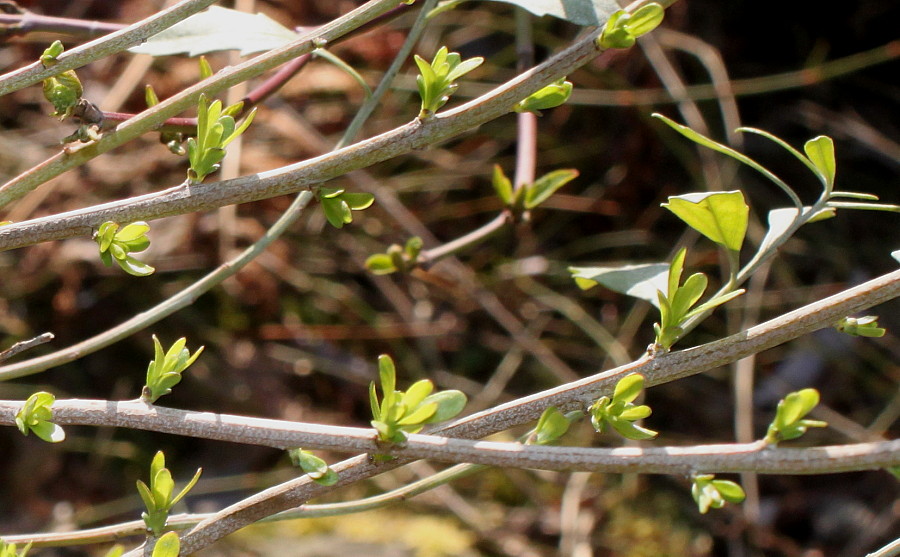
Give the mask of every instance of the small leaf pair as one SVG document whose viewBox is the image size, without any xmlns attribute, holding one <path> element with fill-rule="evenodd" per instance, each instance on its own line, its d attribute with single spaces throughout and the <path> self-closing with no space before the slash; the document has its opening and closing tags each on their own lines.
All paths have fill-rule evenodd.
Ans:
<svg viewBox="0 0 900 557">
<path fill-rule="evenodd" d="M 629 13 L 624 10 L 618 10 L 611 15 L 596 43 L 599 48 L 608 49 L 626 49 L 632 47 L 635 43 L 637 38 L 655 29 L 663 21 L 665 9 L 658 3 L 649 3 L 639 8 L 633 13 Z"/>
<path fill-rule="evenodd" d="M 810 388 L 806 388 L 789 394 L 779 402 L 773 422 L 769 425 L 765 439 L 766 443 L 774 445 L 781 441 L 794 439 L 800 437 L 811 427 L 827 427 L 827 423 L 823 421 L 806 419 L 803 418 L 819 403 L 819 394 L 817 390 Z"/>
<path fill-rule="evenodd" d="M 607 426 L 611 426 L 614 430 L 627 439 L 638 440 L 653 439 L 658 433 L 633 423 L 651 415 L 652 411 L 650 407 L 645 405 L 636 405 L 632 402 L 638 397 L 643 389 L 644 379 L 642 375 L 634 373 L 627 376 L 618 381 L 611 399 L 605 396 L 598 399 L 591 405 L 588 411 L 591 417 L 591 422 L 597 433 L 602 433 Z"/>
<path fill-rule="evenodd" d="M 352 211 L 364 210 L 373 204 L 375 198 L 371 193 L 353 192 L 348 192 L 341 188 L 320 187 L 315 194 L 321 204 L 326 218 L 331 225 L 339 229 L 353 221 Z"/>
<path fill-rule="evenodd" d="M 32 432 L 44 441 L 55 443 L 63 441 L 66 437 L 62 427 L 51 422 L 52 416 L 52 406 L 55 401 L 54 395 L 46 392 L 38 392 L 31 395 L 16 415 L 15 422 L 19 430 L 26 436 Z"/>
<path fill-rule="evenodd" d="M 516 104 L 513 109 L 516 113 L 533 112 L 540 115 L 539 111 L 557 107 L 567 102 L 571 95 L 573 88 L 573 84 L 564 77 L 551 84 L 543 88 Z"/>
<path fill-rule="evenodd" d="M 61 121 L 71 115 L 83 95 L 83 87 L 74 70 L 69 70 L 43 80 L 43 92 L 45 99 L 54 106 L 55 111 L 51 116 L 58 116 Z M 41 54 L 40 62 L 46 69 L 57 64 L 57 57 L 63 53 L 64 48 L 61 42 L 57 40 Z"/>
<path fill-rule="evenodd" d="M 739 289 L 716 297 L 698 306 L 694 307 L 706 290 L 708 285 L 708 278 L 702 273 L 696 273 L 692 275 L 681 285 L 681 279 L 687 249 L 682 248 L 673 259 L 669 268 L 667 291 L 657 291 L 660 314 L 660 322 L 653 325 L 656 335 L 655 344 L 657 348 L 667 352 L 683 333 L 682 325 L 691 318 L 714 308 L 742 294 L 745 290 Z"/>
<path fill-rule="evenodd" d="M 839 331 L 854 336 L 859 336 L 875 338 L 883 337 L 886 333 L 886 329 L 879 327 L 878 322 L 878 316 L 871 315 L 858 318 L 848 317 L 841 319 L 834 327 Z"/>
<path fill-rule="evenodd" d="M 483 58 L 477 57 L 463 61 L 458 53 L 452 53 L 444 46 L 439 49 L 431 63 L 417 55 L 414 59 L 420 73 L 417 77 L 417 85 L 421 100 L 421 108 L 418 118 L 423 119 L 429 118 L 449 100 L 449 98 L 458 87 L 456 80 L 479 66 L 483 63 Z"/>
<path fill-rule="evenodd" d="M 203 345 L 191 355 L 186 346 L 186 339 L 183 337 L 179 339 L 164 353 L 163 348 L 157 337 L 153 334 L 154 350 L 154 359 L 149 363 L 146 378 L 146 383 L 143 388 L 141 398 L 148 403 L 152 403 L 162 396 L 170 393 L 173 387 L 181 381 L 183 371 L 193 364 L 203 351 Z"/>
<path fill-rule="evenodd" d="M 158 451 L 151 462 L 150 477 L 150 486 L 138 479 L 136 483 L 139 494 L 147 509 L 142 515 L 146 528 L 155 536 L 160 536 L 164 531 L 170 510 L 176 504 L 193 488 L 202 473 L 202 469 L 198 469 L 191 481 L 177 495 L 173 497 L 175 485 L 170 472 L 165 466 L 165 457 L 163 451 Z"/>
<path fill-rule="evenodd" d="M 573 422 L 583 416 L 583 412 L 577 411 L 564 414 L 554 407 L 548 407 L 541 415 L 535 428 L 525 436 L 524 443 L 530 445 L 546 445 L 555 442 L 565 434 Z"/>
<path fill-rule="evenodd" d="M 206 95 L 202 94 L 199 99 L 197 122 L 197 136 L 187 140 L 187 148 L 190 165 L 188 172 L 188 179 L 194 183 L 200 183 L 208 174 L 217 171 L 226 154 L 225 147 L 240 136 L 251 124 L 256 113 L 256 109 L 252 110 L 238 127 L 235 121 L 235 116 L 240 114 L 244 104 L 240 102 L 223 109 L 221 101 L 217 100 L 210 103 Z"/>
<path fill-rule="evenodd" d="M 423 246 L 422 238 L 415 236 L 408 239 L 403 247 L 396 244 L 389 246 L 386 252 L 374 254 L 367 258 L 365 265 L 368 270 L 374 274 L 379 275 L 385 275 L 400 271 L 406 272 L 414 268 L 418 263 L 418 258 Z"/>
<path fill-rule="evenodd" d="M 298 466 L 314 481 L 324 486 L 330 486 L 335 484 L 339 479 L 337 473 L 332 470 L 324 460 L 310 452 L 299 448 L 289 450 L 289 455 L 294 466 Z"/>
<path fill-rule="evenodd" d="M 386 355 L 380 355 L 378 361 L 380 386 L 383 398 L 379 401 L 374 380 L 370 385 L 369 393 L 373 419 L 370 424 L 377 430 L 379 440 L 392 443 L 400 443 L 406 440 L 407 434 L 419 432 L 425 425 L 444 421 L 452 418 L 461 412 L 466 403 L 466 397 L 462 392 L 455 390 L 440 391 L 432 394 L 434 387 L 431 381 L 424 379 L 416 382 L 405 392 L 396 390 L 396 370 L 392 359 Z"/>
<path fill-rule="evenodd" d="M 98 243 L 101 259 L 106 266 L 110 266 L 114 260 L 125 272 L 135 276 L 148 276 L 155 271 L 154 267 L 142 262 L 129 254 L 144 251 L 149 247 L 150 241 L 146 234 L 151 227 L 145 222 L 135 222 L 122 227 L 115 222 L 107 221 L 101 225 L 93 237 L 94 241 Z"/>
<path fill-rule="evenodd" d="M 739 503 L 745 499 L 746 495 L 740 485 L 732 481 L 715 479 L 714 474 L 699 474 L 693 476 L 691 493 L 701 513 L 706 514 L 710 508 L 722 508 L 726 502 Z"/>
<path fill-rule="evenodd" d="M 552 171 L 540 177 L 533 183 L 524 185 L 518 189 L 514 189 L 511 181 L 504 173 L 500 165 L 495 165 L 492 177 L 492 184 L 495 191 L 507 207 L 518 213 L 533 209 L 545 201 L 559 189 L 579 175 L 579 171 L 572 169 L 563 169 Z"/>
</svg>

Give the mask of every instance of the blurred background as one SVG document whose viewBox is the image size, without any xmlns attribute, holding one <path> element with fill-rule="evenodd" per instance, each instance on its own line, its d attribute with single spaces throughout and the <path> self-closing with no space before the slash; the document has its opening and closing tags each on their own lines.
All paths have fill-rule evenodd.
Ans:
<svg viewBox="0 0 900 557">
<path fill-rule="evenodd" d="M 786 3 L 686 0 L 669 9 L 663 26 L 632 49 L 594 62 L 568 77 L 576 86 L 572 101 L 538 119 L 537 175 L 563 167 L 581 174 L 522 222 L 453 258 L 407 275 L 374 276 L 362 266 L 367 257 L 426 229 L 426 248 L 453 240 L 493 219 L 503 207 L 489 184 L 493 164 L 515 173 L 516 118 L 511 114 L 451 140 L 333 181 L 330 185 L 376 193 L 377 203 L 340 231 L 329 226 L 315 203 L 292 230 L 241 272 L 176 314 L 123 342 L 44 373 L 0 384 L 0 399 L 23 399 L 40 389 L 62 398 L 132 399 L 139 396 L 156 333 L 166 347 L 182 336 L 206 351 L 161 406 L 360 427 L 368 424 L 367 384 L 376 376 L 376 355 L 389 352 L 397 362 L 402 384 L 424 377 L 469 394 L 471 412 L 636 359 L 653 339 L 653 307 L 599 287 L 581 292 L 566 267 L 666 261 L 679 246 L 689 246 L 689 270 L 707 272 L 716 287 L 721 273 L 717 248 L 659 206 L 671 195 L 741 188 L 752 210 L 744 261 L 763 237 L 767 212 L 790 202 L 760 175 L 695 146 L 649 116 L 657 111 L 744 151 L 783 178 L 810 204 L 821 187 L 799 162 L 765 138 L 731 133 L 740 124 L 765 129 L 797 147 L 821 133 L 835 138 L 839 189 L 874 193 L 886 203 L 900 203 L 897 178 L 900 162 L 898 3 L 864 0 L 829 8 L 809 0 Z M 748 502 L 700 515 L 690 496 L 688 478 L 491 470 L 380 512 L 248 528 L 207 550 L 204 555 L 334 555 L 356 550 L 372 555 L 783 556 L 858 556 L 900 536 L 897 482 L 884 471 L 813 477 L 743 476 Z M 68 441 L 52 446 L 7 427 L 0 430 L 0 535 L 80 528 L 137 519 L 141 510 L 133 482 L 146 478 L 154 451 L 162 450 L 180 486 L 201 466 L 204 476 L 180 510 L 210 512 L 298 474 L 282 451 L 122 429 L 67 427 Z M 828 329 L 760 354 L 741 368 L 720 369 L 649 390 L 647 426 L 661 433 L 655 444 L 679 445 L 761 438 L 780 398 L 792 390 L 814 386 L 823 396 L 815 417 L 830 422 L 791 446 L 834 444 L 890 438 L 897 434 L 900 307 L 895 301 L 874 309 L 889 332 L 883 339 L 859 339 Z M 180 291 L 257 239 L 291 202 L 282 198 L 153 222 L 145 260 L 158 269 L 150 278 L 135 278 L 101 264 L 89 237 L 0 253 L 0 321 L 4 346 L 51 330 L 57 338 L 15 361 L 54 351 L 100 333 Z M 748 293 L 718 312 L 680 343 L 680 348 L 707 342 L 897 268 L 889 253 L 900 248 L 897 214 L 841 211 L 836 218 L 807 226 L 747 285 Z M 317 59 L 262 106 L 242 145 L 232 145 L 224 172 L 243 175 L 275 168 L 328 152 L 365 98 L 358 84 L 332 65 Z M 171 187 L 183 181 L 187 165 L 150 134 L 51 181 L 5 210 L 2 220 L 21 221 Z M 516 75 L 516 20 L 510 4 L 471 0 L 433 19 L 415 51 L 429 59 L 440 46 L 487 61 L 464 81 L 448 108 Z M 146 58 L 123 54 L 78 69 L 88 99 L 107 111 L 143 111 L 144 85 L 150 83 L 163 99 L 199 80 L 197 61 L 183 57 Z M 37 85 L 0 98 L 0 168 L 6 181 L 54 154 L 75 125 L 53 119 Z M 330 48 L 375 85 L 398 51 L 417 10 Z M 161 8 L 157 1 L 20 1 L 35 13 L 122 23 L 136 22 Z M 240 9 L 261 11 L 288 27 L 321 25 L 356 6 L 356 1 L 241 2 Z M 408 64 L 362 134 L 369 137 L 407 122 L 418 113 L 414 65 Z M 559 19 L 529 17 L 538 62 L 569 44 L 580 28 Z M 420 463 L 332 494 L 335 501 L 375 494 L 426 475 L 442 465 Z M 56 35 L 6 36 L 0 66 L 5 73 L 35 60 Z M 564 440 L 573 445 L 615 446 L 621 441 L 581 423 Z M 32 550 L 35 555 L 101 555 L 104 547 Z M 239 60 L 231 52 L 207 55 L 215 70 Z"/>
</svg>

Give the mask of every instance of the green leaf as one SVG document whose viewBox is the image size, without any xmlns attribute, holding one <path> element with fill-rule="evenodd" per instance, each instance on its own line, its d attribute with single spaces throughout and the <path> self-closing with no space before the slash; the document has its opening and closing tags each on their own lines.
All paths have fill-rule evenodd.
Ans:
<svg viewBox="0 0 900 557">
<path fill-rule="evenodd" d="M 615 388 L 613 398 L 613 402 L 631 402 L 637 398 L 643 389 L 644 377 L 640 374 L 636 373 L 632 373 L 618 381 Z"/>
<path fill-rule="evenodd" d="M 121 268 L 129 274 L 136 276 L 147 276 L 155 272 L 155 268 L 130 256 L 127 256 L 122 259 L 116 258 L 116 261 Z"/>
<path fill-rule="evenodd" d="M 608 289 L 648 301 L 659 308 L 657 290 L 667 292 L 667 281 L 670 265 L 665 263 L 627 265 L 616 267 L 572 267 L 568 269 L 580 288 L 587 289 L 597 284 L 601 284 Z"/>
<path fill-rule="evenodd" d="M 127 225 L 119 230 L 115 235 L 115 240 L 122 242 L 131 242 L 142 237 L 150 230 L 150 226 L 145 222 L 139 221 Z"/>
<path fill-rule="evenodd" d="M 339 198 L 333 198 L 321 197 L 320 202 L 327 220 L 330 224 L 336 228 L 342 228 L 345 223 L 345 215 L 344 208 L 347 205 Z"/>
<path fill-rule="evenodd" d="M 663 20 L 665 13 L 664 7 L 657 3 L 649 3 L 637 9 L 631 16 L 626 23 L 626 27 L 633 37 L 637 38 L 655 29 Z"/>
<path fill-rule="evenodd" d="M 399 270 L 394 263 L 392 257 L 385 253 L 380 253 L 369 256 L 364 263 L 366 269 L 376 275 L 384 275 L 393 273 Z"/>
<path fill-rule="evenodd" d="M 375 198 L 373 194 L 360 192 L 356 193 L 350 192 L 345 192 L 341 197 L 351 209 L 356 211 L 363 210 L 371 206 L 374 202 Z"/>
<path fill-rule="evenodd" d="M 293 31 L 284 27 L 264 14 L 252 14 L 215 6 L 207 10 L 191 16 L 150 38 L 140 45 L 129 49 L 132 53 L 148 54 L 154 56 L 161 56 L 185 53 L 191 56 L 222 50 L 239 50 L 242 56 L 258 52 L 266 51 L 283 46 L 300 36 Z"/>
<path fill-rule="evenodd" d="M 245 132 L 253 121 L 258 110 L 254 107 L 250 112 L 243 120 L 240 125 L 229 134 L 227 134 L 221 145 L 226 146 Z"/>
<path fill-rule="evenodd" d="M 452 83 L 467 73 L 471 72 L 478 67 L 484 62 L 484 58 L 480 57 L 474 57 L 461 62 L 448 73 L 446 80 Z"/>
<path fill-rule="evenodd" d="M 397 425 L 404 426 L 417 426 L 429 422 L 430 418 L 434 415 L 438 408 L 437 404 L 433 402 L 425 403 L 418 406 L 410 413 L 400 419 L 397 423 Z"/>
<path fill-rule="evenodd" d="M 681 287 L 680 286 L 673 296 L 671 294 L 668 298 L 671 306 L 673 325 L 680 326 L 683 322 L 691 307 L 701 298 L 707 287 L 708 283 L 707 277 L 702 273 L 695 273 L 689 277 Z"/>
<path fill-rule="evenodd" d="M 743 294 L 746 291 L 743 289 L 737 289 L 737 290 L 720 295 L 694 308 L 684 316 L 684 320 L 689 319 L 696 315 L 703 313 L 727 302 Z"/>
<path fill-rule="evenodd" d="M 166 467 L 157 471 L 155 475 L 151 477 L 151 491 L 158 508 L 168 510 L 171 505 L 171 500 L 175 485 L 171 473 Z"/>
<path fill-rule="evenodd" d="M 797 207 L 803 206 L 800 199 L 792 189 L 783 181 L 767 169 L 752 159 L 741 153 L 708 138 L 686 126 L 681 125 L 666 117 L 655 112 L 652 116 L 660 119 L 676 131 L 687 138 L 701 145 L 731 157 L 756 170 L 783 190 Z"/>
<path fill-rule="evenodd" d="M 711 240 L 733 251 L 739 251 L 746 233 L 748 224 L 749 206 L 745 203 L 743 194 L 739 191 L 718 192 L 691 194 L 669 197 L 669 202 L 662 205 L 680 218 L 690 226 Z"/>
<path fill-rule="evenodd" d="M 57 443 L 65 440 L 65 433 L 62 427 L 56 424 L 46 421 L 40 421 L 30 429 L 40 438 L 46 442 Z"/>
<path fill-rule="evenodd" d="M 608 421 L 611 426 L 622 436 L 628 439 L 635 440 L 646 440 L 655 438 L 659 433 L 642 427 L 635 424 L 630 421 L 611 416 Z"/>
<path fill-rule="evenodd" d="M 157 541 L 152 552 L 152 557 L 178 557 L 180 549 L 180 541 L 176 532 L 167 532 L 160 537 Z"/>
<path fill-rule="evenodd" d="M 369 396 L 372 413 L 374 420 L 381 420 L 381 413 L 380 404 L 377 395 L 375 381 L 370 382 L 369 389 Z"/>
<path fill-rule="evenodd" d="M 559 410 L 554 407 L 548 407 L 542 414 L 534 431 L 532 443 L 538 445 L 545 445 L 554 442 L 564 435 L 568 430 L 571 422 Z"/>
<path fill-rule="evenodd" d="M 676 254 L 669 266 L 667 281 L 667 290 L 663 291 L 663 292 L 668 298 L 670 302 L 680 287 L 686 253 L 686 248 L 681 248 Z"/>
<path fill-rule="evenodd" d="M 652 413 L 652 409 L 646 405 L 633 405 L 626 408 L 618 415 L 621 418 L 628 421 L 637 421 L 649 417 Z"/>
<path fill-rule="evenodd" d="M 144 504 L 148 511 L 152 512 L 157 510 L 156 503 L 150 490 L 148 486 L 141 480 L 136 480 L 136 486 L 139 494 L 144 503 Z"/>
<path fill-rule="evenodd" d="M 557 107 L 567 102 L 571 95 L 573 89 L 573 85 L 563 77 L 551 84 L 541 89 L 513 106 L 513 110 L 517 112 L 537 112 L 548 109 Z"/>
<path fill-rule="evenodd" d="M 818 170 L 819 174 L 822 178 L 827 192 L 830 192 L 834 184 L 836 172 L 836 167 L 834 145 L 832 139 L 827 136 L 819 136 L 806 142 L 804 146 L 804 150 L 809 159 Z"/>
<path fill-rule="evenodd" d="M 796 422 L 803 417 L 819 403 L 819 392 L 814 389 L 808 388 L 800 391 L 789 393 L 779 404 L 775 423 L 780 427 Z"/>
<path fill-rule="evenodd" d="M 176 504 L 193 488 L 199 479 L 202 473 L 202 468 L 198 468 L 190 482 L 187 484 L 171 502 L 170 507 Z"/>
<path fill-rule="evenodd" d="M 200 77 L 201 80 L 204 80 L 212 76 L 214 72 L 206 57 L 200 56 L 198 60 Z"/>
<path fill-rule="evenodd" d="M 514 196 L 512 184 L 508 177 L 505 174 L 500 166 L 495 164 L 493 169 L 492 180 L 492 184 L 495 191 L 506 206 L 511 207 L 514 203 Z"/>
<path fill-rule="evenodd" d="M 412 409 L 417 407 L 424 399 L 432 393 L 434 387 L 432 382 L 426 378 L 418 381 L 409 387 L 401 399 L 401 404 L 404 404 L 408 408 Z"/>
<path fill-rule="evenodd" d="M 145 87 L 145 102 L 148 107 L 151 107 L 159 104 L 159 100 L 152 86 L 148 84 Z"/>
<path fill-rule="evenodd" d="M 423 404 L 435 403 L 437 407 L 433 415 L 428 419 L 427 423 L 438 423 L 446 421 L 455 417 L 463 410 L 467 402 L 467 398 L 465 394 L 457 390 L 444 390 L 430 395 L 424 399 Z"/>
<path fill-rule="evenodd" d="M 383 354 L 378 357 L 378 361 L 379 377 L 382 391 L 385 396 L 389 393 L 393 393 L 396 388 L 396 369 L 393 361 L 390 356 Z"/>
<path fill-rule="evenodd" d="M 573 169 L 561 169 L 546 174 L 537 179 L 534 183 L 527 187 L 525 195 L 525 200 L 524 204 L 526 209 L 532 209 L 538 206 L 560 188 L 575 178 L 579 175 L 578 171 Z"/>
<path fill-rule="evenodd" d="M 711 484 L 715 487 L 721 497 L 726 501 L 732 503 L 740 503 L 745 499 L 746 495 L 741 486 L 735 482 L 727 480 L 720 480 L 712 480 Z"/>
</svg>

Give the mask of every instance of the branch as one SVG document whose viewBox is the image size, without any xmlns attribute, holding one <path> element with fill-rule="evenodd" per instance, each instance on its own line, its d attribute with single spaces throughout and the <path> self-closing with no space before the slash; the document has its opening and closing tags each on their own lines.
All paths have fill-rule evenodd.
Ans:
<svg viewBox="0 0 900 557">
<path fill-rule="evenodd" d="M 167 119 L 195 106 L 201 93 L 213 95 L 234 85 L 250 79 L 345 35 L 392 9 L 397 0 L 370 0 L 366 4 L 323 26 L 303 35 L 289 44 L 256 57 L 235 66 L 229 67 L 144 111 L 120 125 L 115 131 L 105 133 L 98 142 L 86 144 L 77 150 L 63 151 L 6 183 L 0 189 L 0 207 L 32 190 L 48 180 L 97 156 L 150 131 Z M 55 74 L 74 65 L 71 58 L 64 53 L 53 68 Z M 203 0 L 208 5 L 212 0 Z M 64 65 L 63 60 L 70 62 Z"/>
<path fill-rule="evenodd" d="M 0 95 L 4 95 L 39 82 L 47 78 L 84 65 L 142 43 L 152 36 L 214 3 L 216 0 L 184 0 L 177 4 L 130 26 L 67 51 L 58 57 L 57 63 L 47 69 L 38 61 L 19 69 L 0 76 Z"/>
<path fill-rule="evenodd" d="M 468 438 L 482 437 L 537 419 L 542 411 L 549 406 L 565 409 L 583 408 L 586 403 L 604 394 L 611 394 L 617 381 L 625 375 L 637 371 L 645 375 L 645 385 L 656 385 L 712 369 L 732 362 L 832 324 L 839 318 L 868 308 L 900 295 L 900 269 L 804 307 L 735 335 L 698 347 L 628 364 L 564 386 L 539 393 L 462 419 L 429 432 Z M 188 553 L 206 546 L 234 531 L 272 514 L 301 505 L 311 498 L 324 494 L 333 489 L 391 470 L 408 462 L 405 458 L 379 464 L 362 455 L 331 466 L 341 478 L 333 488 L 325 488 L 304 477 L 275 486 L 230 506 L 204 521 L 182 537 L 182 548 Z M 132 551 L 126 557 L 133 557 L 141 553 Z"/>
<path fill-rule="evenodd" d="M 693 447 L 621 448 L 595 448 L 522 445 L 518 443 L 477 441 L 411 433 L 404 444 L 392 445 L 379 442 L 373 429 L 305 423 L 171 409 L 147 404 L 141 401 L 57 400 L 53 406 L 53 422 L 60 425 L 113 426 L 285 449 L 296 447 L 368 454 L 389 454 L 405 459 L 426 459 L 452 463 L 468 463 L 504 467 L 533 468 L 559 471 L 628 472 L 671 474 L 687 474 L 697 471 L 714 473 L 751 471 L 770 474 L 816 474 L 880 468 L 900 465 L 900 440 L 806 449 L 771 449 L 764 443 L 702 445 Z M 0 401 L 0 424 L 15 425 L 15 413 L 25 404 L 19 401 Z"/>
<path fill-rule="evenodd" d="M 424 122 L 417 120 L 375 137 L 318 157 L 271 171 L 224 181 L 173 187 L 163 191 L 83 209 L 0 227 L 0 250 L 14 249 L 41 242 L 88 234 L 105 221 L 126 222 L 149 220 L 265 199 L 304 190 L 314 185 L 452 137 L 510 112 L 515 103 L 591 60 L 598 52 L 592 41 L 600 32 L 594 32 L 545 62 L 520 75 L 485 95 Z M 195 100 L 202 91 L 212 89 L 207 82 L 225 73 L 228 79 L 218 78 L 215 90 L 230 85 L 252 69 L 257 74 L 258 66 L 248 68 L 243 64 L 227 70 L 164 101 L 124 124 L 114 132 L 70 155 L 60 155 L 46 162 L 50 174 L 55 176 L 58 170 L 71 167 L 138 135 L 151 127 L 145 115 L 153 111 L 163 119 L 174 115 L 172 107 L 187 108 L 185 99 Z M 0 205 L 6 188 L 32 187 L 33 180 L 13 181 L 0 188 Z M 311 37 L 291 51 L 312 45 Z M 280 63 L 282 58 L 268 58 Z M 272 52 L 253 60 L 271 56 Z M 48 178 L 41 176 L 38 184 Z"/>
</svg>

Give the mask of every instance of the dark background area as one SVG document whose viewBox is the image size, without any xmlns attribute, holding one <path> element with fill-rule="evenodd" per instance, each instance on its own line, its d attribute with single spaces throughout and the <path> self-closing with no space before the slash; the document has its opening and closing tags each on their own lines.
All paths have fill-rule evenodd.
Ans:
<svg viewBox="0 0 900 557">
<path fill-rule="evenodd" d="M 167 347 L 181 335 L 207 351 L 161 405 L 203 411 L 360 426 L 368 424 L 366 384 L 374 377 L 377 354 L 392 353 L 404 382 L 428 376 L 443 388 L 460 388 L 475 399 L 520 350 L 479 300 L 489 297 L 500 303 L 581 377 L 613 366 L 565 303 L 575 303 L 635 358 L 651 340 L 655 313 L 647 306 L 599 287 L 583 293 L 572 282 L 566 267 L 667 260 L 677 244 L 690 245 L 689 268 L 719 277 L 716 247 L 685 232 L 685 225 L 659 206 L 669 196 L 707 189 L 742 189 L 755 217 L 743 255 L 746 262 L 762 236 L 766 212 L 790 203 L 774 185 L 717 155 L 709 157 L 725 178 L 721 184 L 702 184 L 699 150 L 649 115 L 656 110 L 683 123 L 675 104 L 603 106 L 574 103 L 547 112 L 538 122 L 538 175 L 559 168 L 576 168 L 581 175 L 523 223 L 460 255 L 474 281 L 446 262 L 408 276 L 373 277 L 362 266 L 366 257 L 408 237 L 404 222 L 377 204 L 340 231 L 328 227 L 317 206 L 261 258 L 184 310 L 111 347 L 41 374 L 0 384 L 0 399 L 22 399 L 40 389 L 62 398 L 130 399 L 139 396 L 156 333 Z M 697 514 L 685 477 L 592 475 L 581 485 L 576 475 L 492 470 L 453 485 L 476 511 L 476 521 L 440 495 L 389 509 L 398 516 L 434 516 L 439 526 L 406 522 L 440 540 L 446 527 L 468 542 L 458 555 L 555 555 L 564 529 L 559 512 L 579 484 L 579 526 L 594 555 L 853 556 L 872 551 L 899 535 L 896 480 L 882 471 L 814 477 L 760 476 L 756 503 Z M 671 7 L 664 26 L 705 42 L 704 53 L 720 55 L 732 81 L 810 68 L 804 85 L 737 96 L 740 124 L 768 130 L 797 147 L 821 133 L 835 138 L 839 189 L 874 193 L 886 203 L 899 203 L 897 174 L 900 164 L 897 3 L 872 0 L 841 4 L 842 12 L 811 1 L 783 3 L 689 0 Z M 67 427 L 67 442 L 51 446 L 6 427 L 0 432 L 0 535 L 92 526 L 139 518 L 134 480 L 144 479 L 154 451 L 164 450 L 179 487 L 202 465 L 205 473 L 186 508 L 214 510 L 296 474 L 280 451 L 121 429 Z M 153 306 L 196 280 L 260 235 L 291 202 L 280 198 L 239 206 L 232 224 L 216 212 L 154 222 L 147 259 L 159 271 L 142 280 L 102 266 L 89 238 L 52 243 L 0 254 L 0 319 L 5 345 L 50 330 L 57 340 L 27 354 L 33 356 L 79 342 Z M 760 354 L 754 364 L 754 423 L 760 438 L 780 396 L 802 387 L 818 388 L 830 429 L 812 432 L 791 446 L 858 442 L 897 435 L 900 305 L 895 301 L 873 310 L 889 332 L 882 340 L 858 339 L 828 329 Z M 749 312 L 762 321 L 896 268 L 889 252 L 900 249 L 897 214 L 841 211 L 836 218 L 804 227 L 769 268 L 764 294 L 717 313 L 678 346 L 687 347 L 732 333 Z M 514 173 L 515 117 L 507 116 L 444 144 L 368 168 L 371 183 L 390 189 L 440 241 L 450 241 L 492 219 L 502 207 L 489 186 L 492 164 Z M 323 62 L 315 62 L 261 108 L 243 146 L 241 174 L 266 170 L 318 155 L 338 138 L 364 97 L 352 80 Z M 186 165 L 149 134 L 39 188 L 0 217 L 19 221 L 170 187 L 183 180 Z M 734 441 L 733 370 L 723 369 L 651 389 L 646 397 L 655 412 L 646 425 L 661 432 L 657 445 Z M 442 43 L 469 56 L 489 57 L 471 79 L 491 84 L 512 77 L 515 60 L 512 8 L 504 3 L 470 2 L 436 19 L 417 51 L 428 57 Z M 0 98 L 0 169 L 7 180 L 51 155 L 73 125 L 54 121 L 37 85 Z M 602 66 L 594 62 L 569 77 L 582 99 L 602 98 L 609 89 L 661 89 L 660 79 L 638 47 Z M 412 15 L 338 45 L 333 50 L 375 84 L 401 44 Z M 149 2 L 20 2 L 35 13 L 130 23 L 153 13 Z M 156 59 L 121 109 L 143 110 L 143 83 L 152 83 L 161 99 L 176 93 L 199 78 L 195 60 L 173 57 Z M 766 139 L 747 135 L 743 150 L 794 186 L 805 202 L 814 202 L 820 186 L 796 160 Z M 354 2 L 257 2 L 257 8 L 287 26 L 320 24 L 348 10 Z M 410 67 L 363 132 L 369 136 L 403 124 L 418 111 Z M 526 353 L 493 403 L 560 384 L 564 378 Z M 133 57 L 123 54 L 77 70 L 89 99 L 100 104 Z M 890 44 L 893 60 L 827 80 L 815 73 L 823 63 Z M 300 555 L 302 543 L 274 549 L 251 532 L 216 545 L 209 555 Z M 33 61 L 55 36 L 31 35 L 9 39 L 0 52 L 2 72 Z M 346 539 L 386 546 L 370 536 L 354 538 L 332 522 L 278 529 L 279 537 L 331 535 L 324 554 L 342 553 Z M 552 18 L 533 19 L 538 57 L 561 50 L 579 30 Z M 667 47 L 667 56 L 688 84 L 708 82 L 707 70 L 692 55 Z M 400 471 L 388 479 L 335 493 L 336 501 L 376 493 L 415 476 Z M 697 102 L 715 140 L 724 140 L 719 102 Z M 565 439 L 568 444 L 615 445 L 620 440 L 591 433 L 585 423 Z M 33 550 L 36 555 L 102 555 L 100 548 Z M 214 69 L 230 63 L 222 53 L 209 56 Z M 389 512 L 357 520 L 387 524 Z M 404 540 L 406 554 L 432 555 Z M 358 188 L 344 177 L 334 184 Z"/>
</svg>

